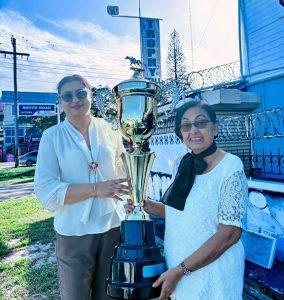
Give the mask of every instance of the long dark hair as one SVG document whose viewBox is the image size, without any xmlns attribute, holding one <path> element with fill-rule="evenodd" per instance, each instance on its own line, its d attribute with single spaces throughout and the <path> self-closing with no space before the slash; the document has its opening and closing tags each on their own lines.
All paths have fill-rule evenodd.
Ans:
<svg viewBox="0 0 284 300">
<path fill-rule="evenodd" d="M 215 111 L 212 108 L 212 107 L 207 104 L 201 102 L 195 101 L 191 101 L 184 104 L 180 107 L 177 110 L 175 120 L 175 132 L 178 137 L 182 139 L 182 136 L 180 131 L 181 125 L 181 121 L 183 116 L 188 109 L 196 107 L 199 107 L 206 111 L 209 117 L 211 122 L 215 123 L 217 122 L 216 115 Z"/>
</svg>

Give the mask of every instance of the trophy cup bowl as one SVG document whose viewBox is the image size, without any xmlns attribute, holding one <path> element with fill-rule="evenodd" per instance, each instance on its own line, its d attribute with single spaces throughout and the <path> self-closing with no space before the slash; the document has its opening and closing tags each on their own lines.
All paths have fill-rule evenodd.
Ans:
<svg viewBox="0 0 284 300">
<path fill-rule="evenodd" d="M 122 153 L 122 159 L 126 172 L 131 179 L 133 191 L 131 196 L 135 209 L 121 225 L 120 241 L 111 260 L 110 275 L 107 281 L 106 289 L 108 296 L 118 299 L 152 299 L 160 296 L 160 288 L 153 288 L 152 285 L 165 269 L 165 258 L 161 255 L 160 250 L 155 241 L 155 234 L 154 221 L 150 220 L 143 210 L 143 200 L 145 199 L 146 189 L 155 155 L 152 151 L 143 151 L 143 143 L 147 141 L 154 132 L 157 120 L 157 103 L 161 94 L 161 88 L 155 83 L 144 79 L 136 73 L 132 79 L 124 81 L 114 87 L 112 91 L 116 100 L 118 111 L 118 126 L 121 133 L 127 140 L 133 144 L 133 149 L 131 153 Z"/>
</svg>

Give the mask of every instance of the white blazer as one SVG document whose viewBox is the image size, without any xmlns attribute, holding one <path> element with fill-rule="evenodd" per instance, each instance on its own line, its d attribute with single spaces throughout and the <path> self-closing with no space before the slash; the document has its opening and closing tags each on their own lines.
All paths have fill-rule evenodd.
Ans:
<svg viewBox="0 0 284 300">
<path fill-rule="evenodd" d="M 54 218 L 54 226 L 56 231 L 60 234 L 70 236 L 74 235 L 79 236 L 87 234 L 95 234 L 105 232 L 112 228 L 119 226 L 121 222 L 125 217 L 124 207 L 121 202 L 110 198 L 104 199 L 95 198 L 90 198 L 78 203 L 70 204 L 64 204 L 65 196 L 69 184 L 79 184 L 94 183 L 112 179 L 125 177 L 122 168 L 120 156 L 124 149 L 120 134 L 112 130 L 110 125 L 102 119 L 92 117 L 89 127 L 89 134 L 91 149 L 90 151 L 84 138 L 66 118 L 65 121 L 46 130 L 43 134 L 40 143 L 35 174 L 35 178 L 34 187 L 36 196 L 45 208 L 55 213 Z M 89 166 L 92 161 L 98 162 L 98 167 L 95 172 L 90 170 Z"/>
</svg>

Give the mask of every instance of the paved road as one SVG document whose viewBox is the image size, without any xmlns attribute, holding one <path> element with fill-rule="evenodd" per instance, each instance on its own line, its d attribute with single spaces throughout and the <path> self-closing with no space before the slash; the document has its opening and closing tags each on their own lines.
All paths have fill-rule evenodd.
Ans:
<svg viewBox="0 0 284 300">
<path fill-rule="evenodd" d="M 29 183 L 18 184 L 12 185 L 0 185 L 0 202 L 6 200 L 10 198 L 16 198 L 21 197 L 26 195 L 30 195 L 34 193 L 33 182 L 29 182 Z"/>
</svg>

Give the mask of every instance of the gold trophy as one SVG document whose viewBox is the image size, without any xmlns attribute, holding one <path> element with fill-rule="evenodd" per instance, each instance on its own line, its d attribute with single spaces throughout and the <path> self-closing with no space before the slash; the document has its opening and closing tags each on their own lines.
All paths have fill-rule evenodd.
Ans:
<svg viewBox="0 0 284 300">
<path fill-rule="evenodd" d="M 148 180 L 155 156 L 154 153 L 144 149 L 143 145 L 151 136 L 155 129 L 157 121 L 157 103 L 161 96 L 161 88 L 155 83 L 151 81 L 143 79 L 141 66 L 139 61 L 131 61 L 134 74 L 131 79 L 122 82 L 115 86 L 112 91 L 117 105 L 117 122 L 118 128 L 125 139 L 133 145 L 133 150 L 129 153 L 123 153 L 122 159 L 126 172 L 131 179 L 133 191 L 131 196 L 135 209 L 121 225 L 121 231 L 120 242 L 116 247 L 111 264 L 110 275 L 107 281 L 106 291 L 109 296 L 118 299 L 152 299 L 158 297 L 160 293 L 160 289 L 151 287 L 153 283 L 165 269 L 165 261 L 155 241 L 155 234 L 154 221 L 150 220 L 143 210 L 143 200 L 145 199 Z M 103 116 L 114 118 L 113 107 L 110 100 L 111 95 L 105 92 L 100 95 L 107 102 L 111 112 L 109 115 L 105 109 Z"/>
</svg>

